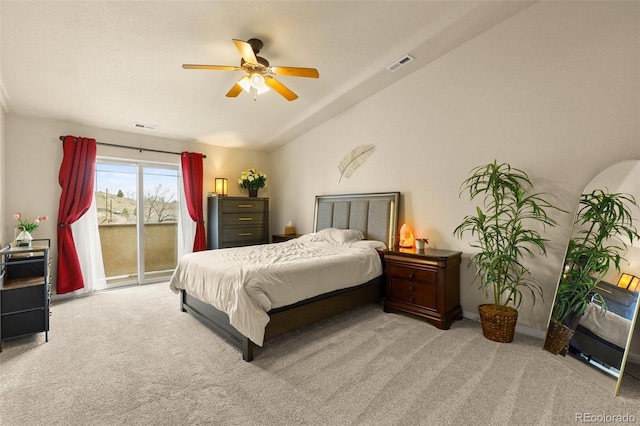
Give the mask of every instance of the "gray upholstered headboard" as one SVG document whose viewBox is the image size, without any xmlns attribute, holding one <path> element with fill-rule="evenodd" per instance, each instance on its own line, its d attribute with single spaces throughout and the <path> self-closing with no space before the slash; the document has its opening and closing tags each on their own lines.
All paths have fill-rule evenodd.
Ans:
<svg viewBox="0 0 640 426">
<path fill-rule="evenodd" d="M 362 231 L 366 239 L 382 241 L 390 248 L 395 247 L 398 219 L 400 192 L 388 192 L 384 193 L 372 193 L 316 196 L 314 219 L 314 232 L 327 228 L 354 229 Z"/>
</svg>

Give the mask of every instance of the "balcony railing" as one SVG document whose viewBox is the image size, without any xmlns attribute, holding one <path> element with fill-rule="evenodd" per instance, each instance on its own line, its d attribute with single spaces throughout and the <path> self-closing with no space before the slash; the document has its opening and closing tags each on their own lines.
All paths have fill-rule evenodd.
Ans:
<svg viewBox="0 0 640 426">
<path fill-rule="evenodd" d="M 137 237 L 135 224 L 101 224 L 99 229 L 105 273 L 108 283 L 112 283 L 133 280 L 137 279 Z M 176 267 L 177 257 L 177 222 L 162 222 L 160 223 L 149 223 L 144 225 L 145 257 L 144 268 L 146 277 L 169 276 Z"/>
</svg>

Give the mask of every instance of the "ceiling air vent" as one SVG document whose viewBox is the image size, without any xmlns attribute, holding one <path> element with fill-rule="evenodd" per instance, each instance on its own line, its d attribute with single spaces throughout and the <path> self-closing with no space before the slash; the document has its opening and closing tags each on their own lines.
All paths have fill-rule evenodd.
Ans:
<svg viewBox="0 0 640 426">
<path fill-rule="evenodd" d="M 387 67 L 388 71 L 394 72 L 402 67 L 406 65 L 414 59 L 415 58 L 408 54 L 403 57 Z"/>
<path fill-rule="evenodd" d="M 153 125 L 140 123 L 134 123 L 134 127 L 140 129 L 152 130 L 156 130 L 157 129 L 157 125 Z"/>
</svg>

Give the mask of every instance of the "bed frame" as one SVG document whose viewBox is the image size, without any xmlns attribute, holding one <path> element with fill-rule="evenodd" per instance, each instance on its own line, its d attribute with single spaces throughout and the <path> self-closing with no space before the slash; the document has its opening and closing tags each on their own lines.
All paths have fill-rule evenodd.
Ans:
<svg viewBox="0 0 640 426">
<path fill-rule="evenodd" d="M 382 241 L 389 247 L 395 247 L 400 197 L 399 192 L 315 196 L 314 232 L 327 228 L 355 229 L 363 232 L 366 239 Z M 385 282 L 384 275 L 355 287 L 335 291 L 280 308 L 269 310 L 270 320 L 265 329 L 265 340 L 278 336 L 359 306 L 378 301 L 383 294 Z M 248 362 L 253 361 L 255 344 L 248 338 L 240 333 L 230 324 L 228 315 L 182 290 L 180 309 L 192 315 L 240 349 L 244 360 Z"/>
</svg>

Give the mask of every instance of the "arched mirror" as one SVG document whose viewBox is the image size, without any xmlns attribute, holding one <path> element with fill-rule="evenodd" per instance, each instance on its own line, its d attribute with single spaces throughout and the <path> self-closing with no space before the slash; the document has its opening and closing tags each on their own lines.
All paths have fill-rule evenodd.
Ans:
<svg viewBox="0 0 640 426">
<path fill-rule="evenodd" d="M 632 338 L 640 333 L 640 326 L 634 327 L 638 320 L 640 285 L 640 242 L 637 237 L 640 226 L 640 208 L 634 203 L 640 203 L 640 160 L 631 160 L 613 164 L 596 175 L 585 188 L 579 202 L 562 272 L 554 300 L 545 342 L 545 349 L 554 354 L 559 355 L 567 366 L 591 377 L 593 381 L 606 387 L 617 396 L 628 363 L 631 370 L 640 371 L 640 337 Z"/>
</svg>

